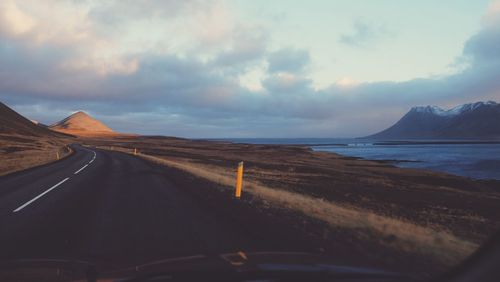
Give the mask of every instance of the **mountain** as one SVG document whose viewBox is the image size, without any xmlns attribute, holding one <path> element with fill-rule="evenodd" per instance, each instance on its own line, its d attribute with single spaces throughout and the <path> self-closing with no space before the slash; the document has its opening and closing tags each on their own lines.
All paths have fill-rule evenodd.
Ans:
<svg viewBox="0 0 500 282">
<path fill-rule="evenodd" d="M 436 106 L 424 106 L 414 107 L 406 114 L 394 125 L 380 132 L 365 138 L 384 139 L 434 139 L 489 138 L 500 138 L 500 104 L 492 101 L 460 105 L 449 110 L 445 110 Z"/>
<path fill-rule="evenodd" d="M 74 142 L 73 136 L 53 131 L 29 120 L 4 104 L 0 102 L 0 176 L 51 162 L 70 153 L 66 145 Z"/>
<path fill-rule="evenodd" d="M 90 136 L 101 135 L 112 135 L 116 134 L 113 130 L 104 124 L 100 121 L 93 118 L 84 112 L 83 111 L 79 111 L 56 123 L 49 126 L 49 128 L 55 131 L 71 134 L 78 135 Z"/>
<path fill-rule="evenodd" d="M 30 119 L 30 121 L 36 125 L 46 128 L 47 128 L 49 127 L 45 124 L 41 123 L 36 120 Z"/>
<path fill-rule="evenodd" d="M 52 137 L 61 136 L 63 135 L 54 132 L 42 126 L 35 124 L 30 120 L 21 115 L 4 104 L 0 102 L 0 134 L 10 135 L 13 134 L 28 136 L 48 136 Z"/>
</svg>

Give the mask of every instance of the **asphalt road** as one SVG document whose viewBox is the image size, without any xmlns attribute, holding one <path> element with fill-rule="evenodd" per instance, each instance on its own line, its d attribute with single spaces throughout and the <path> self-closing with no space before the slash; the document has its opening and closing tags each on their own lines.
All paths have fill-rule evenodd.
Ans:
<svg viewBox="0 0 500 282">
<path fill-rule="evenodd" d="M 304 236 L 294 233 L 293 228 L 257 210 L 253 213 L 252 208 L 244 208 L 245 214 L 240 217 L 238 202 L 231 198 L 215 196 L 205 187 L 200 187 L 210 197 L 197 193 L 193 183 L 184 185 L 173 179 L 172 171 L 128 154 L 71 145 L 76 152 L 69 157 L 57 162 L 0 178 L 0 259 L 64 258 L 81 259 L 98 263 L 119 266 L 159 259 L 201 254 L 217 254 L 240 251 L 317 251 L 317 246 L 310 245 Z"/>
</svg>

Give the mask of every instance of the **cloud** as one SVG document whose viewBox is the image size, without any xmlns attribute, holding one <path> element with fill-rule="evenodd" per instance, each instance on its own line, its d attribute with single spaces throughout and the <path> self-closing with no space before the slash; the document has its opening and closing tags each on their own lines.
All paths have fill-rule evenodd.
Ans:
<svg viewBox="0 0 500 282">
<path fill-rule="evenodd" d="M 18 8 L 16 4 L 10 1 L 7 1 L 0 4 L 0 10 L 2 21 L 2 31 L 6 33 L 10 34 L 14 36 L 21 35 L 28 32 L 34 28 L 35 22 L 32 18 Z"/>
<path fill-rule="evenodd" d="M 338 42 L 349 46 L 366 48 L 375 43 L 375 40 L 388 35 L 388 33 L 386 29 L 380 26 L 373 25 L 360 20 L 354 22 L 353 26 L 353 30 L 349 33 L 345 33 L 340 35 Z"/>
<path fill-rule="evenodd" d="M 30 117 L 49 124 L 75 110 L 85 109 L 121 131 L 199 137 L 239 136 L 243 137 L 358 136 L 367 135 L 387 127 L 414 105 L 436 104 L 444 106 L 480 100 L 500 100 L 500 41 L 500 23 L 498 13 L 490 12 L 481 29 L 464 44 L 462 58 L 468 65 L 459 72 L 446 76 L 421 78 L 402 82 L 382 82 L 360 83 L 348 78 L 337 80 L 333 78 L 331 86 L 323 89 L 314 89 L 311 74 L 311 57 L 308 50 L 281 46 L 271 50 L 273 34 L 265 25 L 238 21 L 228 5 L 218 1 L 199 3 L 195 1 L 164 1 L 132 2 L 128 5 L 119 5 L 115 2 L 61 2 L 50 10 L 38 7 L 36 3 L 8 1 L 1 4 L 11 7 L 0 11 L 0 99 Z M 353 34 L 345 37 L 346 43 L 366 45 L 378 33 L 367 26 L 359 23 Z M 205 26 L 203 20 L 219 16 L 228 13 L 228 21 L 224 23 L 216 21 Z M 148 34 L 136 31 L 137 26 Z M 247 84 L 241 82 L 243 77 L 247 77 Z M 115 18 L 106 18 L 111 14 L 116 14 Z"/>
<path fill-rule="evenodd" d="M 309 53 L 305 50 L 300 50 L 288 48 L 284 48 L 276 51 L 269 54 L 267 60 L 269 64 L 268 71 L 272 73 L 276 72 L 280 72 L 297 73 L 302 72 L 306 66 L 310 63 L 310 57 Z"/>
<path fill-rule="evenodd" d="M 477 64 L 484 64 L 488 62 L 497 63 L 500 59 L 499 53 L 500 41 L 500 10 L 494 10 L 489 12 L 488 17 L 489 20 L 485 22 L 481 30 L 470 38 L 465 44 L 463 54 L 473 60 Z"/>
<path fill-rule="evenodd" d="M 254 62 L 264 57 L 267 51 L 268 33 L 260 27 L 251 27 L 239 26 L 235 28 L 234 33 L 231 38 L 229 48 L 218 53 L 212 63 L 216 67 L 230 66 L 233 67 L 241 67 L 241 64 L 245 64 L 250 62 Z"/>
<path fill-rule="evenodd" d="M 496 0 L 492 1 L 491 1 L 489 6 L 484 16 L 483 17 L 483 23 L 488 24 L 493 24 L 498 23 L 499 19 L 498 15 L 500 14 L 500 1 Z"/>
<path fill-rule="evenodd" d="M 131 19 L 135 21 L 148 20 L 156 17 L 171 18 L 169 19 L 176 18 L 183 15 L 191 9 L 198 6 L 210 7 L 208 4 L 205 6 L 204 3 L 214 3 L 211 1 L 187 0 L 182 1 L 169 0 L 109 0 L 98 5 L 90 5 L 88 12 L 89 18 L 93 21 L 103 25 L 119 26 L 130 21 Z"/>
</svg>

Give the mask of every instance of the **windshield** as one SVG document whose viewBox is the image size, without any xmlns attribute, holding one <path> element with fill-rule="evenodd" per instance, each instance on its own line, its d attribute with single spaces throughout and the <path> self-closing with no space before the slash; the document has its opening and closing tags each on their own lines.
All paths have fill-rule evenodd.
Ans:
<svg viewBox="0 0 500 282">
<path fill-rule="evenodd" d="M 295 1 L 25 1 L 7 0 L 0 4 L 0 280 L 34 279 L 49 274 L 67 280 L 165 273 L 190 274 L 208 271 L 236 279 L 260 279 L 268 273 L 358 278 L 368 277 L 430 279 L 452 270 L 482 246 L 500 227 L 500 3 L 496 1 Z"/>
</svg>

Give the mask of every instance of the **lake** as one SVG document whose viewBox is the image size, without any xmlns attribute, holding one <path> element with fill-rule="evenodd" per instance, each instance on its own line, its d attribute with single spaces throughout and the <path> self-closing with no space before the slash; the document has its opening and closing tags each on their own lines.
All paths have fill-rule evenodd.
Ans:
<svg viewBox="0 0 500 282">
<path fill-rule="evenodd" d="M 348 156 L 374 160 L 387 160 L 399 167 L 429 169 L 477 179 L 495 179 L 500 180 L 500 141 L 479 144 L 475 142 L 457 140 L 448 142 L 433 140 L 423 141 L 383 142 L 370 140 L 326 138 L 231 138 L 229 139 L 216 139 L 238 143 L 261 144 L 300 144 L 309 146 L 314 150 L 332 152 Z"/>
</svg>

